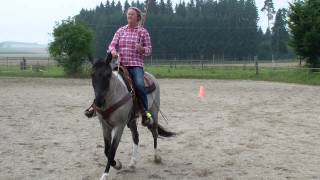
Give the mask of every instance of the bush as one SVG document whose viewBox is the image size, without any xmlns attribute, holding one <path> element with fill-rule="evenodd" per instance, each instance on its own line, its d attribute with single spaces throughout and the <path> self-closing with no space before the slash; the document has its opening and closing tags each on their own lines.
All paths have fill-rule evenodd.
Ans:
<svg viewBox="0 0 320 180">
<path fill-rule="evenodd" d="M 62 66 L 67 75 L 73 75 L 81 73 L 82 69 L 81 67 L 83 63 L 87 58 L 87 57 L 91 55 L 93 51 L 93 42 L 94 38 L 93 33 L 87 26 L 81 23 L 69 18 L 68 20 L 64 20 L 60 23 L 57 24 L 53 31 L 54 41 L 50 43 L 49 50 L 50 54 L 57 60 L 58 64 Z"/>
</svg>

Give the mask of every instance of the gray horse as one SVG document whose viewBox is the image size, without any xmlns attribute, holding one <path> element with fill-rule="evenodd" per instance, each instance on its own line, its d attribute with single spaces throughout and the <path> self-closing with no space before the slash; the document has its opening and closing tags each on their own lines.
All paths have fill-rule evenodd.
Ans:
<svg viewBox="0 0 320 180">
<path fill-rule="evenodd" d="M 104 152 L 107 158 L 107 164 L 104 172 L 100 180 L 104 180 L 108 179 L 110 166 L 118 170 L 122 168 L 121 162 L 114 159 L 123 131 L 126 125 L 130 128 L 133 141 L 133 150 L 131 160 L 128 167 L 134 168 L 137 162 L 139 137 L 137 129 L 137 113 L 135 110 L 132 96 L 124 101 L 124 97 L 131 95 L 127 88 L 124 81 L 117 71 L 112 71 L 110 63 L 113 57 L 108 52 L 106 60 L 100 59 L 93 63 L 91 76 L 92 80 L 92 83 L 95 95 L 95 100 L 93 106 L 101 112 L 97 111 L 97 115 L 102 125 L 105 148 Z M 159 85 L 154 77 L 150 73 L 145 73 L 155 82 L 156 88 L 152 93 L 148 94 L 148 103 L 149 111 L 152 113 L 154 122 L 153 125 L 148 127 L 153 136 L 154 142 L 154 162 L 161 161 L 161 158 L 157 151 L 157 141 L 158 135 L 165 137 L 175 136 L 175 134 L 166 130 L 158 124 L 158 117 L 160 102 L 160 92 Z M 113 112 L 106 117 L 102 112 L 108 109 L 113 109 Z M 116 108 L 110 107 L 121 101 L 123 102 Z"/>
</svg>

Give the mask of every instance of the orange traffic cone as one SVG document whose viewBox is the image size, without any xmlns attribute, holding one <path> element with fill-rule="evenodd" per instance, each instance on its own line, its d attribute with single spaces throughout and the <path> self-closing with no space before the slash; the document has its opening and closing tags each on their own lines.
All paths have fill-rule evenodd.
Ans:
<svg viewBox="0 0 320 180">
<path fill-rule="evenodd" d="M 200 86 L 198 97 L 202 98 L 205 97 L 205 90 L 203 86 Z"/>
</svg>

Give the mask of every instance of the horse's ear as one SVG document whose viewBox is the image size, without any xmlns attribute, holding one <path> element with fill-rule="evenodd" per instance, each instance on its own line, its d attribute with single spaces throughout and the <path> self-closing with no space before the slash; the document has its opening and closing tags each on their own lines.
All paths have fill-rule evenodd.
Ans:
<svg viewBox="0 0 320 180">
<path fill-rule="evenodd" d="M 92 65 L 94 66 L 101 62 L 103 62 L 103 58 L 95 58 L 91 61 L 93 62 Z"/>
<path fill-rule="evenodd" d="M 108 65 L 111 61 L 112 59 L 112 56 L 111 51 L 107 51 L 107 53 L 105 61 Z"/>
</svg>

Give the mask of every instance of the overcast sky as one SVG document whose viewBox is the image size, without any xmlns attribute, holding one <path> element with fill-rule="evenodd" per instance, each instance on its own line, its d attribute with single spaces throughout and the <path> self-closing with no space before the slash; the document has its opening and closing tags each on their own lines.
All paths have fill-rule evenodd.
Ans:
<svg viewBox="0 0 320 180">
<path fill-rule="evenodd" d="M 1 0 L 0 13 L 0 42 L 5 41 L 33 42 L 45 44 L 53 40 L 50 34 L 52 31 L 56 21 L 59 21 L 65 19 L 69 16 L 73 16 L 79 13 L 82 8 L 93 8 L 100 4 L 101 0 Z M 266 14 L 260 12 L 260 10 L 263 5 L 264 0 L 255 0 L 260 14 L 260 18 L 259 25 L 266 29 L 267 23 Z M 288 7 L 288 0 L 274 0 L 275 8 L 279 8 Z M 179 0 L 173 0 L 173 3 L 181 1 Z M 101 1 L 105 2 L 106 0 Z"/>
</svg>

